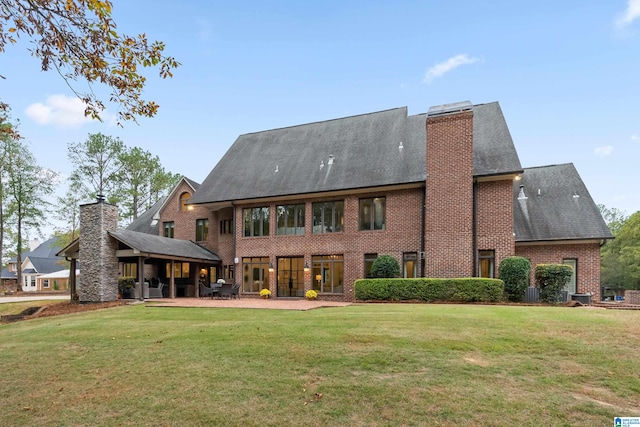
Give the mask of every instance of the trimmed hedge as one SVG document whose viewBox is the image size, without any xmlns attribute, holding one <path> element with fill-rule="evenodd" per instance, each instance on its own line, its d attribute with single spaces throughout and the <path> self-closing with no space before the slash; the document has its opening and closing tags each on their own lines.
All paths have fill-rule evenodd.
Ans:
<svg viewBox="0 0 640 427">
<path fill-rule="evenodd" d="M 502 280 L 482 278 L 454 278 L 448 279 L 432 278 L 398 279 L 361 279 L 355 281 L 355 299 L 360 300 L 395 301 L 410 300 L 417 300 L 430 302 L 435 301 L 468 302 L 493 302 L 502 300 L 504 291 L 504 284 Z"/>
</svg>

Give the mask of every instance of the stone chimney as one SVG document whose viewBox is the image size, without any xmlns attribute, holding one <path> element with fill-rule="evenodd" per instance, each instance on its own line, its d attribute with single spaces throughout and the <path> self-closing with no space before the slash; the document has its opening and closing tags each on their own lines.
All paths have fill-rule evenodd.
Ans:
<svg viewBox="0 0 640 427">
<path fill-rule="evenodd" d="M 428 110 L 426 122 L 426 146 L 425 225 L 425 277 L 469 277 L 473 275 L 473 110 L 471 102 L 466 101 L 458 103 L 432 107 Z"/>
<path fill-rule="evenodd" d="M 80 225 L 81 231 L 79 241 L 79 253 L 81 269 L 77 291 L 80 302 L 103 302 L 116 300 L 118 292 L 118 260 L 116 254 L 117 244 L 114 238 L 110 237 L 108 233 L 117 229 L 117 207 L 104 202 L 104 197 L 98 196 L 98 202 L 80 206 Z"/>
</svg>

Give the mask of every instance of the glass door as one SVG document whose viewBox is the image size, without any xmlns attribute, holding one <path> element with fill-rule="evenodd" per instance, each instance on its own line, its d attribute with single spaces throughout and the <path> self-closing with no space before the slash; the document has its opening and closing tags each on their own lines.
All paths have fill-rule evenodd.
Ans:
<svg viewBox="0 0 640 427">
<path fill-rule="evenodd" d="M 277 259 L 277 297 L 302 297 L 304 292 L 304 257 L 284 257 Z"/>
</svg>

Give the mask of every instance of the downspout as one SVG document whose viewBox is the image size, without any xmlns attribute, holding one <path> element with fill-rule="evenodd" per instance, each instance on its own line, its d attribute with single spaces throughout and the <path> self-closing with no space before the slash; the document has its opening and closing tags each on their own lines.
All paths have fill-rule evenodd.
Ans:
<svg viewBox="0 0 640 427">
<path fill-rule="evenodd" d="M 421 270 L 420 277 L 425 277 L 424 273 L 425 269 L 425 242 L 426 220 L 426 182 L 425 187 L 422 193 L 422 198 L 421 205 L 422 203 L 421 222 L 421 241 L 420 252 L 420 268 Z"/>
<path fill-rule="evenodd" d="M 472 251 L 473 261 L 472 266 L 473 270 L 471 276 L 472 277 L 476 277 L 477 275 L 478 253 L 477 246 L 477 231 L 478 227 L 477 225 L 478 193 L 478 183 L 475 179 L 473 183 L 472 202 Z"/>
<path fill-rule="evenodd" d="M 236 238 L 238 230 L 237 229 L 236 207 L 234 203 L 232 202 L 231 201 L 231 205 L 233 209 L 233 236 L 232 240 L 233 244 L 233 257 L 232 262 L 234 267 L 234 274 L 233 283 L 235 286 L 236 282 L 236 263 L 235 261 L 237 257 L 236 248 L 237 250 L 236 243 Z M 224 265 L 223 267 L 223 273 L 224 271 Z"/>
</svg>

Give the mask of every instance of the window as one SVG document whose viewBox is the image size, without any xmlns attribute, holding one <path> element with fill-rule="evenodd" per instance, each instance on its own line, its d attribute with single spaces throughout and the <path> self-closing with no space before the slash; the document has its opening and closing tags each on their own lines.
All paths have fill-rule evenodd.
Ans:
<svg viewBox="0 0 640 427">
<path fill-rule="evenodd" d="M 344 223 L 344 201 L 332 201 L 334 202 L 314 203 L 313 206 L 313 234 L 319 234 L 337 232 L 342 232 Z"/>
<path fill-rule="evenodd" d="M 138 277 L 137 270 L 138 264 L 136 263 L 124 263 L 123 266 L 123 276 L 128 277 Z"/>
<path fill-rule="evenodd" d="M 196 241 L 206 241 L 208 238 L 208 219 L 200 219 L 196 220 Z"/>
<path fill-rule="evenodd" d="M 573 272 L 569 282 L 567 284 L 563 290 L 568 291 L 569 294 L 573 294 L 577 292 L 577 266 L 578 260 L 574 258 L 570 258 L 568 259 L 563 259 L 563 263 L 572 267 Z"/>
<path fill-rule="evenodd" d="M 417 278 L 417 252 L 409 252 L 403 254 L 403 278 Z"/>
<path fill-rule="evenodd" d="M 235 266 L 232 264 L 228 265 L 223 266 L 223 272 L 224 276 L 222 277 L 226 280 L 227 279 L 233 280 L 235 277 Z"/>
<path fill-rule="evenodd" d="M 365 268 L 364 275 L 365 278 L 372 278 L 373 276 L 371 272 L 371 268 L 375 260 L 377 259 L 378 255 L 377 253 L 371 253 L 369 254 L 365 254 L 364 259 L 364 264 Z"/>
<path fill-rule="evenodd" d="M 243 209 L 244 227 L 244 237 L 269 236 L 269 207 L 261 207 L 257 208 Z"/>
<path fill-rule="evenodd" d="M 343 293 L 344 267 L 344 255 L 329 255 L 327 256 L 312 256 L 313 270 L 313 289 L 318 291 L 321 293 Z"/>
<path fill-rule="evenodd" d="M 305 233 L 305 204 L 297 204 L 295 205 L 285 205 L 277 206 L 276 210 L 277 214 L 277 229 L 276 231 L 277 235 L 300 235 Z"/>
<path fill-rule="evenodd" d="M 377 198 L 360 199 L 359 218 L 359 230 L 384 230 L 386 223 L 386 197 L 381 197 Z"/>
<path fill-rule="evenodd" d="M 190 263 L 186 262 L 174 262 L 174 278 L 189 278 Z M 165 271 L 167 279 L 171 277 L 171 263 L 167 263 Z"/>
<path fill-rule="evenodd" d="M 30 283 L 31 287 L 36 287 L 36 276 L 30 276 Z"/>
<path fill-rule="evenodd" d="M 190 207 L 186 204 L 191 197 L 191 195 L 187 192 L 185 192 L 180 195 L 180 211 L 182 211 L 183 212 L 188 210 L 189 208 Z"/>
<path fill-rule="evenodd" d="M 174 238 L 174 222 L 172 221 L 170 222 L 165 222 L 163 223 L 164 233 L 164 237 Z"/>
<path fill-rule="evenodd" d="M 479 254 L 478 277 L 491 278 L 495 278 L 495 250 L 480 250 Z"/>
<path fill-rule="evenodd" d="M 225 220 L 221 220 L 220 223 L 220 234 L 232 234 L 233 232 L 233 222 L 230 218 Z"/>
<path fill-rule="evenodd" d="M 243 258 L 242 262 L 243 264 L 243 292 L 260 292 L 261 289 L 269 288 L 269 257 L 254 257 L 252 258 Z"/>
<path fill-rule="evenodd" d="M 45 288 L 49 288 L 49 280 L 47 279 L 43 279 L 43 287 Z"/>
</svg>

